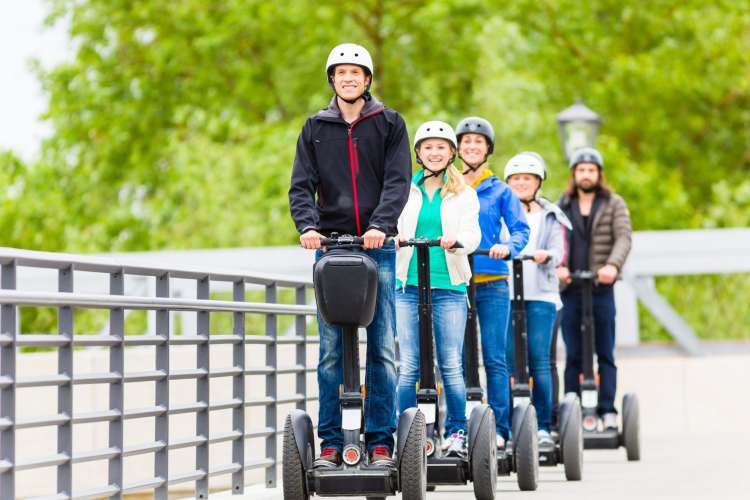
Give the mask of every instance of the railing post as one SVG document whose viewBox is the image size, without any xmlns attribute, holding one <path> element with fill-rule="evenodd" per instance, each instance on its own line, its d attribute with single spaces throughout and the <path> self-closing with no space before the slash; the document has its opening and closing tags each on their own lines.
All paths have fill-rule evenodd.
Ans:
<svg viewBox="0 0 750 500">
<path fill-rule="evenodd" d="M 197 355 L 197 368 L 205 370 L 205 376 L 198 377 L 196 381 L 197 402 L 205 404 L 204 408 L 196 412 L 196 435 L 204 437 L 205 441 L 196 447 L 196 469 L 204 471 L 205 475 L 196 481 L 196 498 L 202 500 L 208 498 L 209 490 L 209 465 L 210 413 L 209 409 L 210 401 L 209 372 L 210 368 L 210 348 L 209 344 L 210 330 L 210 320 L 208 311 L 198 311 L 197 316 L 197 335 L 206 339 L 197 345 L 196 349 Z M 209 280 L 207 276 L 197 281 L 197 300 L 208 300 L 210 292 Z"/>
<path fill-rule="evenodd" d="M 58 349 L 58 374 L 70 377 L 68 382 L 60 385 L 58 389 L 58 413 L 65 415 L 71 419 L 66 423 L 59 425 L 57 429 L 57 452 L 68 456 L 70 460 L 57 466 L 57 491 L 59 495 L 72 496 L 72 473 L 73 437 L 72 433 L 73 401 L 73 394 L 72 379 L 74 374 L 73 359 L 73 312 L 71 306 L 60 306 L 58 310 L 58 333 L 67 339 L 67 343 Z M 58 270 L 58 291 L 63 292 L 73 292 L 73 270 L 71 265 Z"/>
<path fill-rule="evenodd" d="M 163 479 L 164 483 L 155 489 L 154 496 L 155 500 L 168 500 L 169 460 L 169 434 L 170 384 L 169 380 L 170 370 L 170 341 L 171 337 L 170 312 L 167 308 L 156 311 L 155 318 L 155 331 L 156 335 L 164 338 L 164 342 L 156 346 L 155 354 L 156 370 L 163 372 L 165 377 L 155 382 L 155 405 L 163 407 L 166 412 L 155 417 L 155 441 L 162 443 L 164 447 L 154 453 L 154 476 Z M 156 277 L 156 287 L 155 291 L 156 297 L 170 297 L 170 276 L 168 272 Z"/>
<path fill-rule="evenodd" d="M 266 438 L 266 458 L 273 460 L 273 464 L 266 469 L 266 484 L 267 488 L 272 488 L 276 486 L 277 463 L 276 464 L 277 450 L 277 368 L 277 314 L 267 314 L 265 325 L 266 335 L 273 340 L 267 345 L 266 352 L 266 366 L 270 366 L 273 371 L 266 377 L 266 395 L 274 400 L 266 406 L 266 426 L 274 431 Z M 277 303 L 277 287 L 274 283 L 266 286 L 265 299 L 267 303 Z"/>
<path fill-rule="evenodd" d="M 109 497 L 113 499 L 121 499 L 123 484 L 123 430 L 124 394 L 124 309 L 119 307 L 110 309 L 110 335 L 118 340 L 117 344 L 110 347 L 109 366 L 109 372 L 119 375 L 119 380 L 111 383 L 109 387 L 109 409 L 117 412 L 117 417 L 110 421 L 109 428 L 109 447 L 117 449 L 118 453 L 109 460 L 108 475 L 109 485 L 115 485 L 119 491 Z M 124 295 L 124 273 L 120 270 L 110 274 L 110 295 Z"/>
<path fill-rule="evenodd" d="M 307 374 L 306 370 L 307 364 L 307 350 L 306 317 L 303 313 L 295 317 L 295 335 L 301 340 L 296 346 L 296 364 L 303 367 L 303 372 L 296 374 L 296 393 L 302 396 L 302 400 L 296 403 L 296 409 L 307 410 L 307 389 L 306 384 Z M 297 287 L 295 293 L 295 301 L 297 305 L 306 305 L 306 287 L 303 285 Z"/>
<path fill-rule="evenodd" d="M 241 312 L 234 312 L 233 317 L 233 335 L 239 337 L 241 341 L 233 344 L 233 367 L 241 368 L 240 373 L 233 377 L 233 399 L 238 400 L 242 403 L 232 410 L 233 431 L 239 432 L 239 438 L 234 440 L 232 446 L 232 462 L 240 465 L 240 469 L 232 474 L 232 494 L 244 494 L 245 448 L 245 378 L 244 373 L 246 368 L 245 357 L 245 314 Z M 238 280 L 233 283 L 233 301 L 242 303 L 245 299 L 245 285 L 244 280 Z"/>
<path fill-rule="evenodd" d="M 1 306 L 0 329 L 0 334 L 11 337 L 11 343 L 0 345 L 0 376 L 10 380 L 10 384 L 4 388 L 0 390 L 0 418 L 10 425 L 0 431 L 0 458 L 9 468 L 0 474 L 0 499 L 15 499 L 15 432 L 16 406 L 15 402 L 16 372 L 17 310 L 14 304 L 7 304 Z M 0 288 L 10 290 L 16 290 L 16 261 L 12 260 L 2 266 L 0 273 Z"/>
</svg>

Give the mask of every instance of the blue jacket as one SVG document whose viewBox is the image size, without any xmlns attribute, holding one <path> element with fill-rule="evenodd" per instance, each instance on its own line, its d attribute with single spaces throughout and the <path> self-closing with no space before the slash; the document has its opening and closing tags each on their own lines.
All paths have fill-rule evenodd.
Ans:
<svg viewBox="0 0 750 500">
<path fill-rule="evenodd" d="M 519 200 L 508 185 L 495 176 L 491 176 L 480 183 L 476 190 L 480 203 L 479 222 L 482 234 L 480 248 L 489 248 L 495 244 L 504 244 L 508 246 L 513 257 L 519 254 L 527 244 L 530 230 Z M 474 257 L 474 273 L 481 274 L 509 275 L 508 265 L 504 260 L 491 259 L 487 256 L 478 255 Z M 507 230 L 503 231 L 503 222 Z M 511 234 L 508 241 L 507 233 Z"/>
</svg>

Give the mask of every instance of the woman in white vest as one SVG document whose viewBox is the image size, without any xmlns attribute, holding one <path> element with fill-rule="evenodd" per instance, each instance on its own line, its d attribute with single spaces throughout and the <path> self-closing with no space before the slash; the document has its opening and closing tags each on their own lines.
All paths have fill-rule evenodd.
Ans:
<svg viewBox="0 0 750 500">
<path fill-rule="evenodd" d="M 416 238 L 441 239 L 441 246 L 430 248 L 430 276 L 433 322 L 437 360 L 445 389 L 447 410 L 443 448 L 450 455 L 465 456 L 467 447 L 465 406 L 466 402 L 466 389 L 462 371 L 463 340 L 467 314 L 467 288 L 471 275 L 467 255 L 475 250 L 479 244 L 481 236 L 478 220 L 479 204 L 475 191 L 465 185 L 462 174 L 452 165 L 456 157 L 457 141 L 453 128 L 445 122 L 431 120 L 421 125 L 416 134 L 414 146 L 417 162 L 423 168 L 413 176 L 408 201 L 398 221 L 398 240 Z M 400 350 L 400 369 L 398 385 L 399 412 L 416 405 L 416 386 L 420 367 L 419 341 L 417 256 L 412 247 L 403 247 L 397 252 L 396 269 L 397 289 L 396 298 L 397 326 Z M 463 248 L 450 249 L 456 242 L 460 242 Z"/>
</svg>

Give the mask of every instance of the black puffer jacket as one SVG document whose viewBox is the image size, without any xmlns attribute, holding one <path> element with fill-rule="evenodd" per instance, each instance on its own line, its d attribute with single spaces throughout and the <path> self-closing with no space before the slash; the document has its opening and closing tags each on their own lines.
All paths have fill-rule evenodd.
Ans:
<svg viewBox="0 0 750 500">
<path fill-rule="evenodd" d="M 357 120 L 350 124 L 343 120 L 335 96 L 329 107 L 308 118 L 298 139 L 289 192 L 290 211 L 299 232 L 315 229 L 325 234 L 335 231 L 344 234 L 363 234 L 368 228 L 376 228 L 391 236 L 396 234 L 397 220 L 408 198 L 411 170 L 411 161 L 409 140 L 404 121 L 397 112 L 387 108 L 375 100 L 368 101 Z"/>
</svg>

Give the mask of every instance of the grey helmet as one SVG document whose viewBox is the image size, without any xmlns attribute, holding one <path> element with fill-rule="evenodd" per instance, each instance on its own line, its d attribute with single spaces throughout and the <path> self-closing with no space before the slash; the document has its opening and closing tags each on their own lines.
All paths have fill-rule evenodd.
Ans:
<svg viewBox="0 0 750 500">
<path fill-rule="evenodd" d="M 599 151 L 591 147 L 584 147 L 575 150 L 572 154 L 569 163 L 569 168 L 573 168 L 580 163 L 589 163 L 596 164 L 599 168 L 603 169 L 604 167 L 603 157 Z"/>
<path fill-rule="evenodd" d="M 459 144 L 463 135 L 469 133 L 474 133 L 484 136 L 488 142 L 488 155 L 493 153 L 494 148 L 495 136 L 494 130 L 491 124 L 486 119 L 479 117 L 468 117 L 461 120 L 455 130 Z"/>
</svg>

